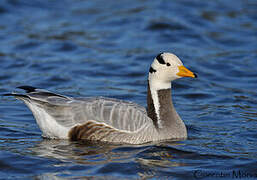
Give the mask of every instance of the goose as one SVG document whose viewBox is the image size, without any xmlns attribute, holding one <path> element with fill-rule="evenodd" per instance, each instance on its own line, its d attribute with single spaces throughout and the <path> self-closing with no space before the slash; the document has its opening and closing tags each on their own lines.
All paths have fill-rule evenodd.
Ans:
<svg viewBox="0 0 257 180">
<path fill-rule="evenodd" d="M 22 100 L 32 112 L 35 119 L 41 131 L 43 137 L 53 139 L 68 139 L 72 141 L 82 140 L 93 141 L 99 141 L 112 143 L 141 144 L 154 141 L 159 141 L 171 139 L 187 139 L 187 133 L 186 126 L 176 111 L 172 102 L 171 91 L 171 82 L 182 77 L 191 77 L 196 79 L 197 75 L 186 68 L 178 57 L 171 53 L 164 52 L 157 55 L 149 68 L 147 94 L 147 109 L 134 103 L 116 99 L 100 97 L 70 97 L 54 93 L 47 90 L 37 88 L 30 86 L 24 86 L 16 87 L 26 91 L 26 93 L 14 93 L 4 94 L 7 96 L 13 96 L 17 99 Z"/>
</svg>

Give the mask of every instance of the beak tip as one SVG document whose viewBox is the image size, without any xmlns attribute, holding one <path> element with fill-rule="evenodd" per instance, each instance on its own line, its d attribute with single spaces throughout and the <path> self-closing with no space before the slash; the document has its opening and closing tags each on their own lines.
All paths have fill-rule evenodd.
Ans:
<svg viewBox="0 0 257 180">
<path fill-rule="evenodd" d="M 194 73 L 194 78 L 197 78 L 198 76 L 198 75 Z"/>
</svg>

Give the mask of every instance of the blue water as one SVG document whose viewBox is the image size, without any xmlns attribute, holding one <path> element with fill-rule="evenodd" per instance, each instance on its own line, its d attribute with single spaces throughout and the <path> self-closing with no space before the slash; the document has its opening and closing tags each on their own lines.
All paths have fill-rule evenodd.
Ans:
<svg viewBox="0 0 257 180">
<path fill-rule="evenodd" d="M 176 142 L 169 141 L 135 146 L 124 145 L 120 146 L 82 142 L 72 142 L 61 140 L 46 140 L 41 137 L 41 133 L 31 113 L 22 102 L 11 98 L 0 98 L 0 179 L 60 179 L 64 178 L 79 179 L 91 178 L 102 179 L 138 179 L 142 178 L 191 179 L 257 179 L 257 106 L 257 2 L 253 0 L 216 0 L 210 1 L 194 0 L 154 1 L 134 0 L 112 1 L 96 0 L 92 1 L 72 0 L 1 0 L 0 5 L 0 94 L 15 91 L 15 87 L 22 85 L 30 85 L 73 96 L 106 96 L 132 101 L 144 106 L 146 105 L 146 79 L 150 63 L 159 52 L 168 51 L 177 54 L 187 67 L 198 74 L 198 79 L 181 79 L 173 83 L 173 98 L 177 110 L 187 126 L 189 136 L 187 140 Z"/>
</svg>

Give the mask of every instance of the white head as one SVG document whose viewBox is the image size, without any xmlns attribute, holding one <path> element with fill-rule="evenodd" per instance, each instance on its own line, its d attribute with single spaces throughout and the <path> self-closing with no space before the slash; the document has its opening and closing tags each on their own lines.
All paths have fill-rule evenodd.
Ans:
<svg viewBox="0 0 257 180">
<path fill-rule="evenodd" d="M 158 55 L 157 55 L 152 64 L 149 71 L 149 78 L 148 76 L 149 83 L 152 89 L 156 90 L 165 89 L 171 88 L 171 81 L 183 77 L 191 77 L 195 78 L 198 76 L 183 66 L 183 64 L 181 60 L 175 55 L 171 53 L 162 53 Z"/>
</svg>

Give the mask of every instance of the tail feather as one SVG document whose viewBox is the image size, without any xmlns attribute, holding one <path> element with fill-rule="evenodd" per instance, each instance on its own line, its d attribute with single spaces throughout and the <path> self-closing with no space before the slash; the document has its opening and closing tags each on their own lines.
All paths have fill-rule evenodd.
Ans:
<svg viewBox="0 0 257 180">
<path fill-rule="evenodd" d="M 16 88 L 22 89 L 26 91 L 26 93 L 35 92 L 37 88 L 30 86 L 20 86 Z"/>
<path fill-rule="evenodd" d="M 14 96 L 16 94 L 9 93 L 5 93 L 7 94 L 2 94 L 2 96 Z"/>
<path fill-rule="evenodd" d="M 17 87 L 17 88 L 25 90 L 27 94 L 28 93 L 34 92 L 38 89 L 37 88 L 30 86 L 21 86 Z M 2 94 L 2 96 L 13 96 L 18 98 L 20 97 L 23 98 L 21 97 L 25 98 L 29 98 L 29 96 L 25 94 L 11 93 L 5 93 L 7 94 Z"/>
<path fill-rule="evenodd" d="M 1 95 L 4 96 L 13 96 L 17 98 L 20 98 L 18 97 L 23 98 L 28 98 L 30 97 L 24 94 L 8 93 L 6 94 Z"/>
<path fill-rule="evenodd" d="M 25 98 L 33 99 L 32 97 L 42 98 L 46 98 L 51 96 L 55 96 L 67 99 L 69 99 L 69 98 L 63 95 L 58 94 L 51 92 L 47 90 L 41 89 L 35 88 L 37 87 L 27 86 L 18 86 L 20 87 L 16 87 L 23 90 L 25 90 L 26 93 L 25 94 L 15 93 L 11 93 L 3 94 L 3 96 L 13 96 L 17 98 L 19 97 L 23 98 L 27 97 Z"/>
</svg>

